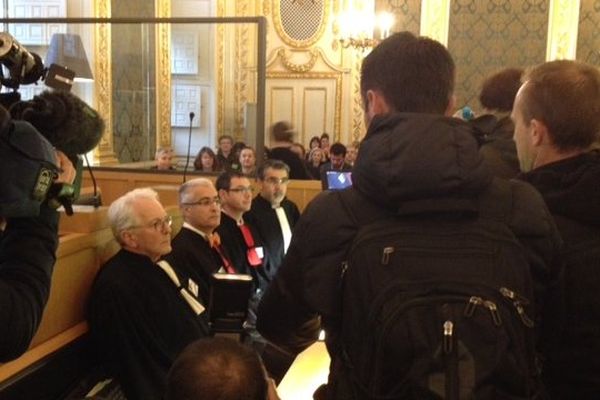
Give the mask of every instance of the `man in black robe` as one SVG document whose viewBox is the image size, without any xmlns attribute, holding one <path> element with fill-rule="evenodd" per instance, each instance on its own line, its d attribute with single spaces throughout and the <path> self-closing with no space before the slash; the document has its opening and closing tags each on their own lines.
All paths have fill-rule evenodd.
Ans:
<svg viewBox="0 0 600 400">
<path fill-rule="evenodd" d="M 263 242 L 265 249 L 265 268 L 270 279 L 274 276 L 282 261 L 291 240 L 293 228 L 300 217 L 300 213 L 296 204 L 286 198 L 287 188 L 289 180 L 289 167 L 284 163 L 278 160 L 268 160 L 258 168 L 257 181 L 260 192 L 253 200 L 251 210 L 243 216 L 258 232 Z"/>
<path fill-rule="evenodd" d="M 212 182 L 205 178 L 198 178 L 186 182 L 179 188 L 179 205 L 184 221 L 181 231 L 173 238 L 172 245 L 173 251 L 165 257 L 171 265 L 175 265 L 186 272 L 198 285 L 198 293 L 204 304 L 208 304 L 209 287 L 212 274 L 226 268 L 225 264 L 229 262 L 228 258 L 224 261 L 227 256 L 221 247 L 218 251 L 213 247 L 217 245 L 213 232 L 219 226 L 221 219 L 220 201 L 216 190 Z"/>
<path fill-rule="evenodd" d="M 171 217 L 167 215 L 159 201 L 156 192 L 150 189 L 135 189 L 113 202 L 109 209 L 108 216 L 113 232 L 122 249 L 103 266 L 94 283 L 89 306 L 89 316 L 90 330 L 98 352 L 122 387 L 124 393 L 129 400 L 142 400 L 162 399 L 166 385 L 166 377 L 171 364 L 187 344 L 199 338 L 207 336 L 209 331 L 203 307 L 189 286 L 190 281 L 176 265 L 170 266 L 159 260 L 161 256 L 170 252 Z M 181 282 L 188 282 L 188 287 L 181 287 Z"/>
</svg>

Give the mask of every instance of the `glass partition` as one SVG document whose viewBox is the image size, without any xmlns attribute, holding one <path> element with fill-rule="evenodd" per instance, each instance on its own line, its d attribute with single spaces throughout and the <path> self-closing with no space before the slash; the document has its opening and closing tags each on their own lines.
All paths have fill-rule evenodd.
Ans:
<svg viewBox="0 0 600 400">
<path fill-rule="evenodd" d="M 77 73 L 71 90 L 99 111 L 106 121 L 106 132 L 94 154 L 95 164 L 106 165 L 120 164 L 147 169 L 152 164 L 156 150 L 161 147 L 171 147 L 176 155 L 178 168 L 184 166 L 189 146 L 192 162 L 199 149 L 204 146 L 215 148 L 218 136 L 227 134 L 256 148 L 262 154 L 264 139 L 265 44 L 265 19 L 261 17 L 239 18 L 164 18 L 62 19 L 1 19 L 1 39 L 14 38 L 27 53 L 39 55 L 46 74 L 49 66 L 50 45 L 55 34 L 73 34 L 80 38 L 93 75 L 93 80 L 81 81 Z M 14 89 L 9 79 L 20 75 L 11 60 L 8 39 L 0 44 L 0 63 L 3 69 L 3 98 L 13 100 L 17 94 L 24 100 L 47 88 L 43 74 L 34 82 L 24 82 Z M 72 52 L 74 45 L 66 44 L 61 51 Z"/>
</svg>

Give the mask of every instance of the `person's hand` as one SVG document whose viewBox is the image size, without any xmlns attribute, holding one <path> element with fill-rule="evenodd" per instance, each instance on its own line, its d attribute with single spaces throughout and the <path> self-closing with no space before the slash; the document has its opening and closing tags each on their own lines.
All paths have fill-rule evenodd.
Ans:
<svg viewBox="0 0 600 400">
<path fill-rule="evenodd" d="M 56 157 L 57 165 L 59 169 L 59 173 L 58 177 L 55 182 L 58 183 L 63 183 L 72 184 L 76 176 L 76 171 L 73 165 L 67 156 L 62 152 L 56 149 Z"/>
</svg>

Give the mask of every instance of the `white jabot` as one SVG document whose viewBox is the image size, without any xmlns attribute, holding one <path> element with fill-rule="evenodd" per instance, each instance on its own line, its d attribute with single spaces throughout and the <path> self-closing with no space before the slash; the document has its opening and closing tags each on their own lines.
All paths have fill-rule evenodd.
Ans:
<svg viewBox="0 0 600 400">
<path fill-rule="evenodd" d="M 291 240 L 292 234 L 288 220 L 284 210 L 281 206 L 274 208 L 274 209 L 278 218 L 284 241 L 284 254 L 286 254 Z"/>
</svg>

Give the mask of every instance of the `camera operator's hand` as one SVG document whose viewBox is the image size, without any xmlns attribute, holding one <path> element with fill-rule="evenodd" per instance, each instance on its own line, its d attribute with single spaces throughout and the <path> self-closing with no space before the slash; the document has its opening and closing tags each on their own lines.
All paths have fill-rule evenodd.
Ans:
<svg viewBox="0 0 600 400">
<path fill-rule="evenodd" d="M 63 183 L 72 184 L 76 176 L 76 171 L 72 163 L 66 155 L 57 149 L 56 154 L 57 165 L 59 168 L 59 175 L 56 181 L 58 183 Z"/>
</svg>

